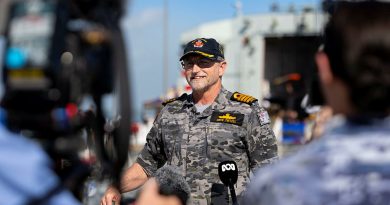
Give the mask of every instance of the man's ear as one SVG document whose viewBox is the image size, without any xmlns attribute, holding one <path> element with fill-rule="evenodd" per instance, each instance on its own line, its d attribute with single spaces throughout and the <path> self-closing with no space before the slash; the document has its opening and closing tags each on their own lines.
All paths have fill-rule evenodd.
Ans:
<svg viewBox="0 0 390 205">
<path fill-rule="evenodd" d="M 220 63 L 219 68 L 219 77 L 222 77 L 227 67 L 227 63 L 228 62 L 224 61 Z"/>
<path fill-rule="evenodd" d="M 315 57 L 316 62 L 319 76 L 322 83 L 326 85 L 327 84 L 331 83 L 334 79 L 334 77 L 331 69 L 329 60 L 328 55 L 321 51 L 317 53 Z"/>
</svg>

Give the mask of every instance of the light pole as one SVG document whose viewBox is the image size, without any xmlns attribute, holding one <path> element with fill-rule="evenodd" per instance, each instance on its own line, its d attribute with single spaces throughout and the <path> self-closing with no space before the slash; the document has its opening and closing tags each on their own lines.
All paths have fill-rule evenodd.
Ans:
<svg viewBox="0 0 390 205">
<path fill-rule="evenodd" d="M 168 50 L 169 52 L 168 45 L 169 45 L 168 42 L 168 0 L 164 0 L 164 15 L 163 22 L 164 20 L 163 27 L 163 91 L 164 95 L 165 95 L 168 89 L 168 74 L 169 70 L 168 59 Z"/>
</svg>

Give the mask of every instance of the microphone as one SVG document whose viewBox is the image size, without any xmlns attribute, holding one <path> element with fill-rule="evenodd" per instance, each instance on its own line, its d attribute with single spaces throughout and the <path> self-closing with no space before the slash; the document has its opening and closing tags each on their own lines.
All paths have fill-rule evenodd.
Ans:
<svg viewBox="0 0 390 205">
<path fill-rule="evenodd" d="M 164 165 L 164 166 L 158 169 L 154 176 L 158 185 L 159 189 L 159 194 L 166 196 L 174 196 L 178 198 L 180 200 L 181 204 L 187 204 L 188 200 L 189 200 L 191 191 L 190 187 L 178 167 L 170 165 Z"/>
<path fill-rule="evenodd" d="M 238 205 L 237 199 L 234 187 L 234 184 L 236 184 L 238 177 L 238 169 L 237 164 L 233 161 L 222 161 L 218 166 L 218 173 L 221 180 L 225 186 L 229 187 L 232 199 L 233 205 Z"/>
</svg>

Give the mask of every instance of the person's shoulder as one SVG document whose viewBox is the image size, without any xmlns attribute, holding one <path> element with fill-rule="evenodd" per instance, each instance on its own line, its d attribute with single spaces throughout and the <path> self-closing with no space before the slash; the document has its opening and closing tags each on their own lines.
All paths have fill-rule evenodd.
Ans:
<svg viewBox="0 0 390 205">
<path fill-rule="evenodd" d="M 19 134 L 12 132 L 5 127 L 0 125 L 0 149 L 4 154 L 5 152 L 9 155 L 14 156 L 18 160 L 22 160 L 29 161 L 29 163 L 22 165 L 27 167 L 31 165 L 38 167 L 48 163 L 49 159 L 46 152 L 42 148 L 39 143 L 29 138 Z M 0 164 L 7 164 L 9 161 L 9 166 L 4 166 L 9 169 L 16 168 L 12 165 L 20 166 L 17 164 L 13 164 L 14 158 L 2 158 Z M 29 153 L 27 154 L 20 154 L 22 149 L 22 153 Z"/>
<path fill-rule="evenodd" d="M 263 113 L 263 115 L 268 115 L 266 110 L 259 104 L 259 100 L 256 98 L 250 95 L 244 94 L 239 92 L 235 92 L 233 93 L 232 93 L 229 99 L 235 107 L 239 107 L 240 110 L 246 110 L 247 112 L 258 113 Z M 265 116 L 263 117 L 268 117 L 266 116 Z"/>
<path fill-rule="evenodd" d="M 188 95 L 189 94 L 185 93 L 181 95 L 181 96 L 173 98 L 166 100 L 163 102 L 162 103 L 162 104 L 164 107 L 170 105 L 170 106 L 175 105 L 177 105 L 184 102 L 187 99 Z"/>
<path fill-rule="evenodd" d="M 0 128 L 0 146 L 3 147 L 7 147 L 9 151 L 20 152 L 18 151 L 22 150 L 26 152 L 33 152 L 40 151 L 41 149 L 39 145 L 34 141 L 29 138 L 26 137 L 16 133 L 12 132 L 5 127 L 5 126 L 1 125 Z"/>
<path fill-rule="evenodd" d="M 301 150 L 293 155 L 287 156 L 274 164 L 270 164 L 265 167 L 260 168 L 256 170 L 245 194 L 244 201 L 243 199 L 244 204 L 287 204 L 285 203 L 271 203 L 278 199 L 287 202 L 290 197 L 301 195 L 300 192 L 307 192 L 306 187 L 307 184 L 314 183 L 321 181 L 322 179 L 316 170 L 321 169 L 324 163 L 321 159 L 313 155 L 313 149 L 307 149 L 305 150 Z M 291 187 L 298 187 L 295 189 L 291 189 Z"/>
</svg>

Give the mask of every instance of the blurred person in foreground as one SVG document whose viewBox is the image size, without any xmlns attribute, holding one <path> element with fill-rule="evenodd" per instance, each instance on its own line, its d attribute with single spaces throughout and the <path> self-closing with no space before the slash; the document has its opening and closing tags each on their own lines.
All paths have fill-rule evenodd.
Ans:
<svg viewBox="0 0 390 205">
<path fill-rule="evenodd" d="M 277 159 L 277 147 L 275 137 L 269 125 L 270 121 L 267 113 L 264 108 L 260 107 L 256 99 L 250 96 L 236 92 L 232 93 L 222 86 L 222 77 L 227 67 L 227 63 L 224 58 L 222 47 L 214 38 L 200 38 L 189 42 L 184 49 L 183 55 L 180 59 L 187 80 L 193 91 L 190 95 L 184 94 L 178 98 L 166 101 L 163 108 L 157 117 L 147 137 L 147 141 L 135 164 L 125 171 L 119 187 L 110 186 L 101 200 L 101 205 L 111 205 L 113 200 L 120 201 L 120 193 L 132 191 L 145 183 L 149 177 L 153 176 L 158 168 L 165 164 L 178 166 L 191 187 L 191 195 L 190 204 L 230 204 L 227 188 L 222 184 L 218 174 L 218 166 L 221 162 L 231 160 L 236 162 L 238 167 L 238 179 L 236 189 L 239 198 L 249 180 L 250 172 L 257 168 L 273 162 Z"/>
<path fill-rule="evenodd" d="M 159 169 L 157 171 L 154 177 L 149 179 L 144 185 L 136 202 L 134 205 L 186 205 L 188 200 L 190 196 L 190 188 L 188 184 L 183 177 L 177 167 L 171 166 L 166 165 Z"/>
<path fill-rule="evenodd" d="M 0 122 L 0 204 L 15 205 L 41 204 L 50 205 L 75 205 L 80 203 L 63 185 L 59 178 L 54 171 L 54 164 L 47 154 L 38 143 L 18 134 L 12 133 Z M 0 111 L 0 116 L 2 115 L 2 111 Z"/>
<path fill-rule="evenodd" d="M 9 131 L 4 122 L 5 116 L 5 111 L 0 107 L 0 204 L 13 205 L 43 204 L 48 205 L 75 205 L 80 203 L 73 195 L 70 191 L 66 189 L 54 170 L 54 163 L 41 146 L 40 144 L 26 137 Z M 0 55 L 3 56 L 3 50 L 5 42 L 5 38 L 0 35 Z M 0 5 L 7 8 L 5 2 L 1 2 Z M 0 56 L 0 65 L 3 60 Z"/>
<path fill-rule="evenodd" d="M 282 161 L 274 166 L 270 166 L 257 172 L 248 189 L 242 204 L 281 205 L 322 205 L 326 204 L 341 205 L 382 205 L 390 203 L 390 99 L 390 3 L 372 1 L 338 2 L 336 9 L 325 29 L 324 49 L 316 54 L 316 61 L 325 98 L 328 104 L 339 117 L 332 121 L 323 137 L 307 146 L 297 154 Z"/>
</svg>

